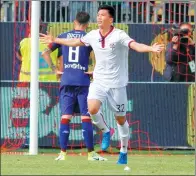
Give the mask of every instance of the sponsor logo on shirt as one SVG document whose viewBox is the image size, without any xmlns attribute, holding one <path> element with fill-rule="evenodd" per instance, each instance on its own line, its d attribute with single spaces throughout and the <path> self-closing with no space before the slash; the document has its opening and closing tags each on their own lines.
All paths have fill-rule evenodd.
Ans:
<svg viewBox="0 0 196 176">
<path fill-rule="evenodd" d="M 85 67 L 84 67 L 79 64 L 64 64 L 64 68 L 68 68 L 77 69 L 85 71 L 86 70 Z"/>
</svg>

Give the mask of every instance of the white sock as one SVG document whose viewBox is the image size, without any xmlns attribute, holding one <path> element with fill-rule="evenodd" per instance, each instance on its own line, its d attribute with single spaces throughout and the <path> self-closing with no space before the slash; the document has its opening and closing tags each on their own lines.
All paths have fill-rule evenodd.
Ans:
<svg viewBox="0 0 196 176">
<path fill-rule="evenodd" d="M 94 125 L 95 125 L 104 133 L 111 131 L 110 130 L 105 121 L 104 120 L 103 115 L 100 110 L 99 112 L 98 110 L 98 113 L 93 115 L 91 115 L 92 120 Z"/>
<path fill-rule="evenodd" d="M 125 153 L 127 153 L 128 143 L 130 134 L 129 136 L 129 125 L 127 121 L 123 124 L 125 125 L 120 125 L 117 123 L 118 130 L 121 142 L 121 145 L 120 152 Z"/>
</svg>

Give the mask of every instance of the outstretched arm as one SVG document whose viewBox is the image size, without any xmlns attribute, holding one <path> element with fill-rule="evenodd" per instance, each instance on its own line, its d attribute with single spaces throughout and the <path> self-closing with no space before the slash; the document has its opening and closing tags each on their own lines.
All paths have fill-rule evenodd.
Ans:
<svg viewBox="0 0 196 176">
<path fill-rule="evenodd" d="M 62 38 L 56 38 L 49 34 L 50 33 L 44 34 L 40 33 L 40 41 L 45 44 L 57 43 L 58 44 L 68 46 L 75 47 L 80 46 L 84 46 L 84 45 L 80 40 L 79 38 L 66 39 Z"/>
<path fill-rule="evenodd" d="M 56 43 L 62 45 L 74 47 L 80 46 L 84 46 L 84 44 L 79 40 L 81 39 L 75 38 L 69 39 L 56 38 L 54 39 L 54 43 Z"/>
<path fill-rule="evenodd" d="M 154 52 L 158 53 L 162 51 L 164 48 L 164 44 L 160 44 L 156 43 L 151 46 L 146 45 L 141 43 L 138 43 L 134 41 L 132 42 L 130 42 L 129 47 L 138 52 Z"/>
</svg>

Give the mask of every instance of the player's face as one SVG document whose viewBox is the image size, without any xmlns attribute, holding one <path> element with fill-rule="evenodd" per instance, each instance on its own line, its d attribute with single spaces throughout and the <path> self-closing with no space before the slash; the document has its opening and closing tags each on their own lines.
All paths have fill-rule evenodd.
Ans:
<svg viewBox="0 0 196 176">
<path fill-rule="evenodd" d="M 102 28 L 107 27 L 112 25 L 113 21 L 113 19 L 108 12 L 108 10 L 102 9 L 103 10 L 99 10 L 97 16 L 97 21 L 98 27 Z"/>
</svg>

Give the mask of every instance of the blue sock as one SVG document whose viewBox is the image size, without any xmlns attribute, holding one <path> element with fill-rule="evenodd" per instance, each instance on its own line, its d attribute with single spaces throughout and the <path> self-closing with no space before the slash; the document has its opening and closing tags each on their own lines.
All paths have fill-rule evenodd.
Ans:
<svg viewBox="0 0 196 176">
<path fill-rule="evenodd" d="M 93 134 L 93 128 L 92 124 L 91 119 L 83 119 L 82 122 L 83 135 L 86 147 L 87 147 L 88 151 L 89 152 L 94 151 Z"/>
<path fill-rule="evenodd" d="M 59 135 L 60 145 L 61 151 L 62 151 L 66 152 L 68 140 L 69 140 L 70 129 L 70 125 L 69 124 L 70 120 L 68 119 L 62 119 L 61 122 L 60 127 L 60 131 Z"/>
</svg>

